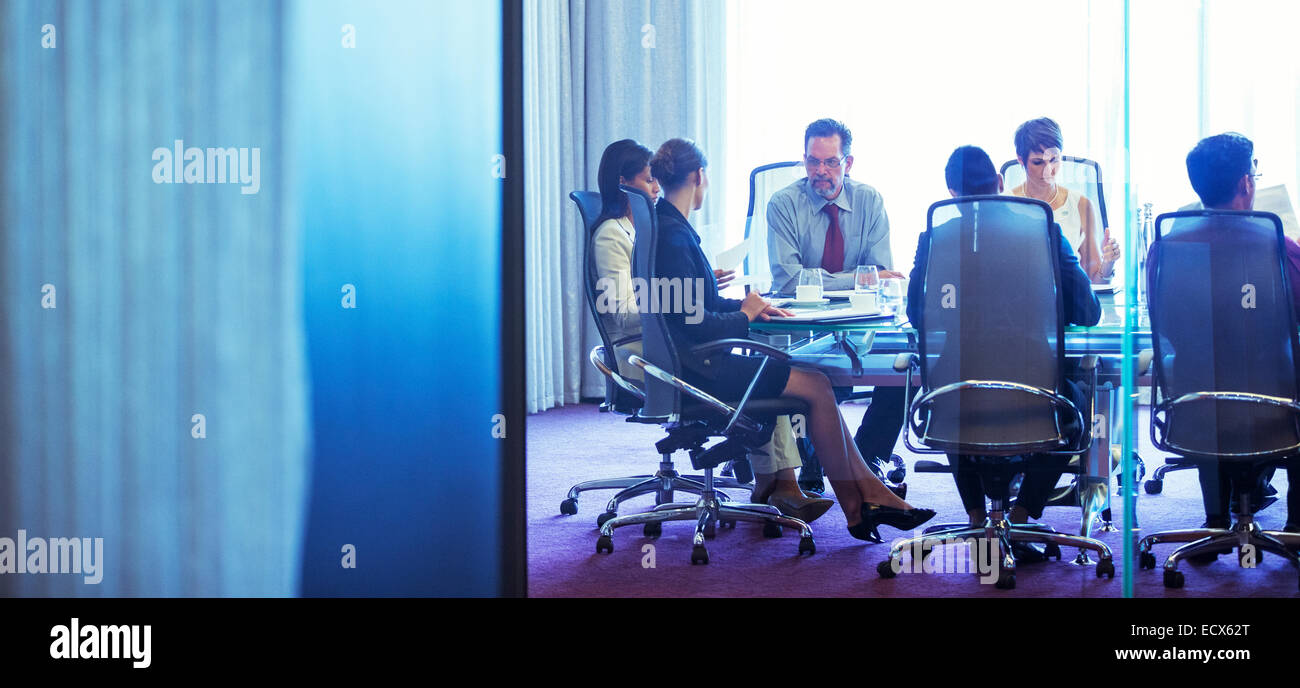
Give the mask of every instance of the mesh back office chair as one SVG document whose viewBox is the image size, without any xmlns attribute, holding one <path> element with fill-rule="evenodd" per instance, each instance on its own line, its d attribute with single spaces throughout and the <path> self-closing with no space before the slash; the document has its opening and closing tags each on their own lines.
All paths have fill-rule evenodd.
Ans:
<svg viewBox="0 0 1300 688">
<path fill-rule="evenodd" d="M 1062 155 L 1061 164 L 1057 174 L 1057 181 L 1072 193 L 1088 198 L 1092 203 L 1095 220 L 1103 233 L 1109 226 L 1107 208 L 1105 199 L 1102 173 L 1098 162 L 1086 158 Z M 1048 503 L 1052 506 L 1079 506 L 1081 501 L 1077 481 L 1055 491 Z M 1017 160 L 1013 159 L 1002 164 L 1000 171 L 1004 178 L 1005 188 L 1009 190 L 1025 182 L 1026 172 Z M 1145 462 L 1134 452 L 1135 474 L 1139 482 L 1145 475 Z M 1165 472 L 1182 468 L 1175 465 L 1166 465 L 1156 471 L 1160 478 Z M 1102 513 L 1102 520 L 1109 524 L 1111 517 L 1107 507 Z M 1118 470 L 1118 455 L 1112 461 L 1111 472 Z M 1147 481 L 1146 485 L 1149 493 L 1153 490 L 1152 481 Z M 1118 483 L 1122 484 L 1122 476 L 1116 473 Z M 1115 436 L 1113 432 L 1107 436 Z"/>
<path fill-rule="evenodd" d="M 1184 541 L 1164 562 L 1164 584 L 1172 588 L 1182 587 L 1185 579 L 1176 566 L 1188 556 L 1238 550 L 1240 564 L 1251 567 L 1264 550 L 1280 554 L 1300 569 L 1300 558 L 1286 547 L 1300 545 L 1300 535 L 1261 530 L 1251 514 L 1249 494 L 1264 468 L 1300 452 L 1300 350 L 1292 296 L 1286 273 L 1282 225 L 1276 214 L 1257 212 L 1205 210 L 1162 214 L 1157 219 L 1148 280 L 1153 349 L 1143 354 L 1141 363 L 1154 366 L 1151 433 L 1155 446 L 1197 462 L 1216 462 L 1231 474 L 1237 504 L 1236 522 L 1228 529 L 1209 528 L 1153 533 L 1139 542 L 1141 568 L 1155 568 L 1152 544 Z"/>
<path fill-rule="evenodd" d="M 1057 174 L 1057 182 L 1073 193 L 1086 197 L 1092 202 L 1100 226 L 1103 231 L 1109 227 L 1102 182 L 1102 174 L 1098 163 L 1085 158 L 1070 156 L 1062 156 L 1061 165 Z M 1009 190 L 1025 182 L 1026 172 L 1018 161 L 1013 159 L 1004 163 L 1001 167 L 1001 173 L 1004 178 L 1005 189 Z"/>
<path fill-rule="evenodd" d="M 590 352 L 589 360 L 606 378 L 605 400 L 600 407 L 601 412 L 612 411 L 625 415 L 633 414 L 642 406 L 644 394 L 642 381 L 621 376 L 616 359 L 616 348 L 640 341 L 639 334 L 612 342 L 597 306 L 597 272 L 594 252 L 595 222 L 600 217 L 601 201 L 599 193 L 587 191 L 573 191 L 570 196 L 577 206 L 586 232 L 584 284 L 587 302 L 602 343 Z M 604 512 L 597 519 L 598 526 L 615 517 L 620 503 L 639 495 L 654 493 L 657 504 L 672 503 L 674 491 L 680 490 L 695 494 L 704 491 L 703 476 L 683 476 L 676 471 L 670 455 L 664 455 L 655 474 L 586 481 L 572 486 L 560 506 L 561 515 L 576 515 L 580 492 L 599 489 L 614 489 L 619 490 L 609 501 Z M 744 487 L 743 483 L 730 479 L 720 479 L 719 483 L 725 487 Z"/>
<path fill-rule="evenodd" d="M 1058 533 L 1043 524 L 1010 524 L 1004 519 L 1002 499 L 1013 473 L 1033 469 L 1031 459 L 1013 461 L 1013 457 L 1042 454 L 1076 454 L 1087 451 L 1091 438 L 1083 419 L 1092 409 L 1078 409 L 1061 391 L 1064 387 L 1064 318 L 1057 257 L 1059 233 L 1051 231 L 1051 209 L 1040 201 L 997 195 L 956 198 L 932 204 L 928 216 L 928 251 L 918 332 L 918 354 L 901 354 L 895 368 L 907 371 L 907 389 L 911 389 L 912 368 L 920 368 L 921 391 L 908 407 L 908 430 L 919 439 L 919 448 L 905 435 L 908 446 L 917 452 L 972 456 L 991 504 L 985 525 L 976 528 L 965 523 L 928 529 L 926 534 L 895 545 L 877 570 L 883 578 L 894 577 L 894 563 L 906 551 L 927 551 L 947 541 L 984 537 L 1000 547 L 997 587 L 1015 588 L 1015 567 L 1011 542 L 1034 542 L 1057 545 L 1070 545 L 1100 553 L 1097 576 L 1115 574 L 1110 548 L 1095 539 Z M 940 465 L 933 462 L 918 462 L 918 473 Z M 1095 370 L 1095 361 L 1083 366 Z"/>
<path fill-rule="evenodd" d="M 642 408 L 628 421 L 662 425 L 669 435 L 655 444 L 658 452 L 666 458 L 678 450 L 687 450 L 695 468 L 704 471 L 704 489 L 695 503 L 658 504 L 653 511 L 617 517 L 601 524 L 596 553 L 613 552 L 613 530 L 626 525 L 644 524 L 647 536 L 660 534 L 663 521 L 694 520 L 696 524 L 690 563 L 707 564 L 709 560 L 705 540 L 714 534 L 717 524 L 732 525 L 739 520 L 764 523 L 764 536 L 780 537 L 782 526 L 800 530 L 799 554 L 816 552 L 811 529 L 802 521 L 781 515 L 777 508 L 767 505 L 722 503 L 716 490 L 713 469 L 724 462 L 740 459 L 768 443 L 777 416 L 808 413 L 808 405 L 800 400 L 760 399 L 719 400 L 679 378 L 682 369 L 662 311 L 641 311 L 643 354 L 630 356 L 630 361 L 645 371 L 645 400 Z M 650 281 L 657 275 L 655 264 L 660 231 L 650 198 L 638 190 L 626 188 L 638 237 L 634 246 L 633 277 Z M 779 350 L 748 339 L 726 339 L 695 345 L 692 350 L 699 354 L 744 349 L 787 361 L 790 356 Z M 721 441 L 705 448 L 709 439 L 721 437 Z"/>
<path fill-rule="evenodd" d="M 751 171 L 749 182 L 749 197 L 745 230 L 745 238 L 748 248 L 742 268 L 744 276 L 755 278 L 756 290 L 767 291 L 765 286 L 771 284 L 772 277 L 769 260 L 767 212 L 767 205 L 773 194 L 804 176 L 803 163 L 796 161 L 774 163 L 760 166 Z"/>
</svg>

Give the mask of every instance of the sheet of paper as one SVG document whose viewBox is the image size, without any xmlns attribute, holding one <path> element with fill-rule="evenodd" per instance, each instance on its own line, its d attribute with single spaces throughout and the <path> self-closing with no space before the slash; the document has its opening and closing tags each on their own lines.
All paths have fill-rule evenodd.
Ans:
<svg viewBox="0 0 1300 688">
<path fill-rule="evenodd" d="M 746 241 L 742 241 L 736 245 L 720 252 L 714 257 L 713 264 L 714 269 L 730 270 L 738 268 L 746 255 L 748 247 Z"/>
<path fill-rule="evenodd" d="M 1285 185 L 1277 185 L 1257 190 L 1253 210 L 1274 213 L 1281 219 L 1285 236 L 1295 240 L 1300 240 L 1300 226 L 1297 222 L 1297 217 L 1289 194 Z"/>
<path fill-rule="evenodd" d="M 868 309 L 854 308 L 850 306 L 841 308 L 789 308 L 794 315 L 790 317 L 774 316 L 770 319 L 774 321 L 787 322 L 800 322 L 829 321 L 871 317 L 885 315 L 879 307 Z"/>
<path fill-rule="evenodd" d="M 1286 185 L 1277 185 L 1256 190 L 1253 211 L 1268 212 L 1276 214 L 1282 222 L 1284 234 L 1291 239 L 1300 241 L 1300 225 L 1289 194 Z M 1198 210 L 1204 209 L 1200 202 L 1194 202 L 1178 208 L 1179 211 Z"/>
</svg>

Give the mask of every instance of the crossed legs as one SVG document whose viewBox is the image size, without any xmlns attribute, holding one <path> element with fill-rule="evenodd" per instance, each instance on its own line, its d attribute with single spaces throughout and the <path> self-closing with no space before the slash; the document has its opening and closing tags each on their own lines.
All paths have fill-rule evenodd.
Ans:
<svg viewBox="0 0 1300 688">
<path fill-rule="evenodd" d="M 880 482 L 866 465 L 840 413 L 829 379 L 820 372 L 793 368 L 782 395 L 800 399 L 809 404 L 810 414 L 807 424 L 811 438 L 849 526 L 854 526 L 862 521 L 861 509 L 864 502 L 910 510 L 912 506 L 901 499 Z"/>
</svg>

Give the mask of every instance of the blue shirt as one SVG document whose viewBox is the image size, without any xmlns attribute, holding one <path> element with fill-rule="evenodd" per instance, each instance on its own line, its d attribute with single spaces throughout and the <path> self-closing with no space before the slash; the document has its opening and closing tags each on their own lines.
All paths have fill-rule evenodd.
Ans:
<svg viewBox="0 0 1300 688">
<path fill-rule="evenodd" d="M 813 191 L 806 177 L 774 193 L 767 206 L 769 260 L 773 277 L 772 290 L 779 292 L 794 292 L 800 269 L 809 268 L 820 270 L 824 289 L 853 289 L 854 270 L 859 265 L 875 265 L 883 269 L 892 269 L 892 256 L 889 238 L 889 224 L 881 195 L 872 187 L 845 177 L 840 194 L 830 202 Z M 840 226 L 844 235 L 845 257 L 842 271 L 833 274 L 821 269 L 823 250 L 831 218 L 822 208 L 832 202 L 840 208 Z"/>
</svg>

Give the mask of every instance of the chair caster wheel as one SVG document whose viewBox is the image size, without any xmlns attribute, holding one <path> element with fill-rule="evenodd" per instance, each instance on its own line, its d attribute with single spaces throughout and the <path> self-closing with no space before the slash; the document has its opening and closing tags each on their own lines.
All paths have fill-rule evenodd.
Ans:
<svg viewBox="0 0 1300 688">
<path fill-rule="evenodd" d="M 1144 489 L 1147 494 L 1160 494 L 1162 491 L 1164 481 L 1157 479 L 1146 480 L 1144 484 Z"/>
<path fill-rule="evenodd" d="M 883 579 L 891 579 L 896 577 L 897 573 L 893 568 L 891 559 L 887 559 L 884 561 L 880 562 L 877 566 L 878 575 Z"/>
<path fill-rule="evenodd" d="M 611 536 L 602 535 L 597 539 L 596 550 L 597 554 L 606 553 L 612 553 L 614 550 Z"/>
<path fill-rule="evenodd" d="M 709 556 L 706 548 L 701 545 L 697 545 L 692 548 L 690 559 L 692 565 L 700 564 L 701 565 L 707 565 L 709 562 Z"/>
<path fill-rule="evenodd" d="M 1157 563 L 1156 558 L 1151 552 L 1141 552 L 1139 558 L 1139 569 L 1150 570 L 1155 569 Z"/>
<path fill-rule="evenodd" d="M 802 555 L 806 554 L 811 555 L 815 554 L 816 550 L 815 544 L 813 538 L 810 536 L 801 537 L 798 547 L 798 554 Z"/>
<path fill-rule="evenodd" d="M 768 538 L 780 538 L 783 532 L 782 527 L 778 524 L 770 522 L 765 522 L 762 531 L 763 537 Z"/>
<path fill-rule="evenodd" d="M 1164 573 L 1164 587 L 1172 589 L 1178 589 L 1183 587 L 1185 582 L 1184 576 L 1181 571 L 1173 570 L 1166 570 Z"/>
<path fill-rule="evenodd" d="M 1113 560 L 1109 559 L 1101 559 L 1096 566 L 1096 576 L 1099 578 L 1105 576 L 1109 579 L 1113 579 L 1115 574 L 1115 568 Z"/>
<path fill-rule="evenodd" d="M 648 538 L 655 538 L 662 535 L 662 522 L 649 522 L 644 524 L 643 529 L 643 535 Z"/>
<path fill-rule="evenodd" d="M 563 515 L 575 515 L 578 513 L 577 500 L 573 498 L 567 498 L 561 502 L 560 509 L 560 513 Z"/>
<path fill-rule="evenodd" d="M 598 528 L 603 526 L 606 522 L 612 519 L 617 517 L 617 512 L 608 511 L 604 513 L 597 517 L 596 522 Z"/>
<path fill-rule="evenodd" d="M 1054 543 L 1046 543 L 1044 553 L 1045 558 L 1055 558 L 1056 561 L 1060 561 L 1062 557 L 1062 553 L 1058 544 Z"/>
<path fill-rule="evenodd" d="M 887 485 L 888 489 L 901 499 L 906 500 L 908 489 L 908 484 L 904 482 L 893 485 Z"/>
<path fill-rule="evenodd" d="M 1000 573 L 996 582 L 994 586 L 998 589 L 1009 590 L 1016 588 L 1016 577 L 1014 572 L 1004 572 L 1006 571 Z"/>
</svg>

